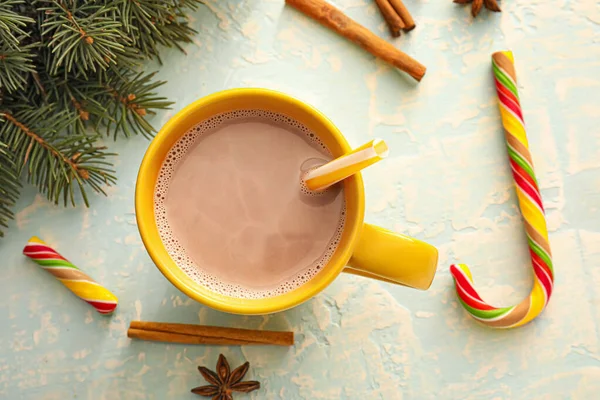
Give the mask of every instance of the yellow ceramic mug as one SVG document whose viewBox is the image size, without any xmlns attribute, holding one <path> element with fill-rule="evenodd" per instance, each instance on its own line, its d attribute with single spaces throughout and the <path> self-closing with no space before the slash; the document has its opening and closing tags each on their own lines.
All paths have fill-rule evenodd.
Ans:
<svg viewBox="0 0 600 400">
<path fill-rule="evenodd" d="M 346 204 L 346 219 L 344 231 L 339 245 L 329 262 L 315 277 L 297 289 L 275 297 L 260 299 L 240 299 L 216 293 L 197 283 L 185 274 L 170 257 L 160 238 L 155 219 L 153 202 L 155 185 L 163 160 L 176 141 L 194 125 L 216 114 L 241 109 L 261 109 L 282 113 L 302 123 L 317 134 L 336 158 L 352 150 L 345 139 L 329 119 L 312 107 L 296 99 L 281 93 L 262 89 L 235 89 L 217 93 L 196 101 L 182 110 L 167 122 L 149 146 L 141 165 L 137 181 L 135 201 L 137 223 L 144 244 L 154 262 L 167 279 L 188 296 L 204 304 L 222 311 L 240 314 L 264 314 L 285 310 L 306 301 L 324 289 L 343 271 L 388 282 L 425 290 L 430 286 L 436 270 L 438 251 L 428 244 L 363 222 L 364 212 L 364 191 L 361 175 L 357 174 L 343 182 Z"/>
</svg>

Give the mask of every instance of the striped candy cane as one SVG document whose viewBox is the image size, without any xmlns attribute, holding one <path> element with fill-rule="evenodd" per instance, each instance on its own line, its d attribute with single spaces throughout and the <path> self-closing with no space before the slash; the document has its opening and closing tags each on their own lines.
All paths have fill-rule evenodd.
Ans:
<svg viewBox="0 0 600 400">
<path fill-rule="evenodd" d="M 511 52 L 505 51 L 492 54 L 493 70 L 508 153 L 520 209 L 523 216 L 534 273 L 534 283 L 530 296 L 515 306 L 498 308 L 485 303 L 473 287 L 473 278 L 467 266 L 463 264 L 451 265 L 450 271 L 454 279 L 459 300 L 471 316 L 488 326 L 496 328 L 514 328 L 525 324 L 537 317 L 543 311 L 549 300 L 553 289 L 554 273 L 542 200 L 534 171 L 517 90 L 514 60 Z"/>
<path fill-rule="evenodd" d="M 80 270 L 63 257 L 60 254 L 37 237 L 31 237 L 23 250 L 23 254 L 32 259 L 45 270 L 51 274 L 76 295 L 94 307 L 100 314 L 111 314 L 116 308 L 119 300 L 109 291 Z"/>
</svg>

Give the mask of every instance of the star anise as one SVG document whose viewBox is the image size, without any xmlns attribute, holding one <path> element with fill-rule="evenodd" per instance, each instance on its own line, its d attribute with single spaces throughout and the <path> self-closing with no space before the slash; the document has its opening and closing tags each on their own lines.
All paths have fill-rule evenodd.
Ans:
<svg viewBox="0 0 600 400">
<path fill-rule="evenodd" d="M 472 3 L 471 13 L 473 17 L 476 17 L 479 13 L 483 5 L 489 10 L 495 12 L 500 12 L 501 10 L 498 5 L 496 0 L 454 0 L 454 3 L 463 4 Z"/>
<path fill-rule="evenodd" d="M 260 383 L 256 381 L 242 381 L 249 368 L 249 361 L 232 371 L 225 357 L 221 353 L 216 366 L 216 373 L 202 366 L 197 368 L 204 378 L 210 385 L 197 387 L 191 390 L 194 393 L 201 396 L 212 397 L 212 400 L 233 400 L 233 392 L 248 393 L 260 388 Z"/>
</svg>

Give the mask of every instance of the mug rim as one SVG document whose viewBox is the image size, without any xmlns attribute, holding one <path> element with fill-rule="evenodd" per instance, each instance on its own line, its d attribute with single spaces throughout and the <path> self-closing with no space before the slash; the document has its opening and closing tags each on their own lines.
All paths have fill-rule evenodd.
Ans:
<svg viewBox="0 0 600 400">
<path fill-rule="evenodd" d="M 293 290 L 278 296 L 258 299 L 239 299 L 231 296 L 219 295 L 193 280 L 172 260 L 159 237 L 154 214 L 154 195 L 148 200 L 148 184 L 153 195 L 156 182 L 149 182 L 150 169 L 155 168 L 158 159 L 162 160 L 167 153 L 159 151 L 161 146 L 168 136 L 172 134 L 181 123 L 198 109 L 215 103 L 242 96 L 260 96 L 284 102 L 307 113 L 319 123 L 342 149 L 344 153 L 351 151 L 350 146 L 341 132 L 328 117 L 314 107 L 292 96 L 274 90 L 258 88 L 238 88 L 216 92 L 196 100 L 179 111 L 167 121 L 152 140 L 145 153 L 141 163 L 136 182 L 135 197 L 135 206 L 137 225 L 144 245 L 154 264 L 171 284 L 194 300 L 218 310 L 231 313 L 248 315 L 265 314 L 282 311 L 296 306 L 313 297 L 327 287 L 343 270 L 351 256 L 360 234 L 364 217 L 364 189 L 361 173 L 355 174 L 354 179 L 345 181 L 345 192 L 350 189 L 356 196 L 356 205 L 353 215 L 347 212 L 344 233 L 349 235 L 343 249 L 338 248 L 339 254 L 330 259 L 325 268 L 304 284 Z M 227 303 L 227 298 L 245 301 L 235 304 Z M 214 296 L 203 294 L 202 291 L 213 293 Z M 348 226 L 353 231 L 345 232 Z"/>
</svg>

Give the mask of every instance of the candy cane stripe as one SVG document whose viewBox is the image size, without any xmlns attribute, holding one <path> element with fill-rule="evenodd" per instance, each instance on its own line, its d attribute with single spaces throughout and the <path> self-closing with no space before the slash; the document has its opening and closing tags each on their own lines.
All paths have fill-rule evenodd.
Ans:
<svg viewBox="0 0 600 400">
<path fill-rule="evenodd" d="M 534 172 L 532 159 L 530 154 L 516 82 L 512 52 L 499 52 L 492 55 L 492 65 L 506 141 L 509 160 L 518 197 L 519 206 L 524 219 L 534 278 L 533 288 L 529 296 L 515 306 L 498 308 L 485 303 L 475 289 L 468 267 L 464 264 L 452 265 L 450 271 L 454 279 L 459 301 L 471 316 L 485 325 L 495 328 L 512 328 L 520 326 L 536 318 L 545 308 L 553 291 L 554 273 L 542 198 Z"/>
</svg>

